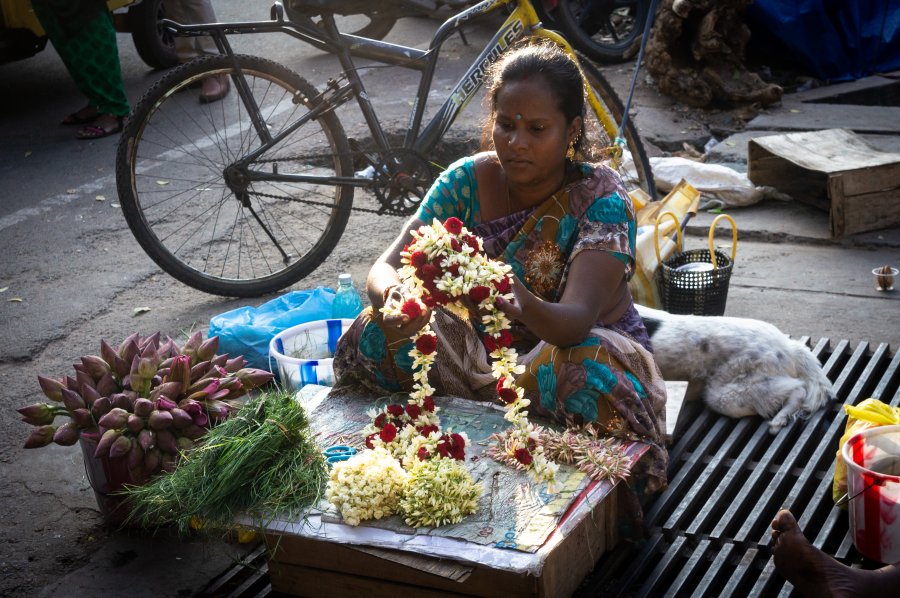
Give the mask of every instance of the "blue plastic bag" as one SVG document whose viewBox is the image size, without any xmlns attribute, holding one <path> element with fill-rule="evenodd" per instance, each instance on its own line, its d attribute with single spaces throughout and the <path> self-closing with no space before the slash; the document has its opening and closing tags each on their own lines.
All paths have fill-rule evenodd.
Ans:
<svg viewBox="0 0 900 598">
<path fill-rule="evenodd" d="M 316 320 L 324 320 L 331 317 L 334 290 L 321 286 L 310 291 L 292 291 L 257 307 L 245 306 L 211 317 L 208 337 L 219 336 L 219 353 L 228 353 L 232 358 L 241 355 L 248 361 L 248 367 L 252 367 L 269 370 L 269 343 L 276 334 L 293 326 Z"/>
</svg>

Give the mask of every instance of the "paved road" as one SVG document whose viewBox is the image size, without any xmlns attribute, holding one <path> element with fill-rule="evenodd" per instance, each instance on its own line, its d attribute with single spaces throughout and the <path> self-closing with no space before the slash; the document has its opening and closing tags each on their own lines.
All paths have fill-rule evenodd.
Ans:
<svg viewBox="0 0 900 598">
<path fill-rule="evenodd" d="M 157 269 L 133 239 L 118 208 L 114 180 L 115 137 L 89 142 L 73 140 L 73 130 L 55 123 L 84 103 L 52 49 L 27 60 L 0 66 L 0 130 L 0 176 L 3 200 L 0 206 L 0 422 L 4 431 L 0 446 L 0 596 L 32 596 L 42 587 L 47 595 L 69 595 L 82 591 L 117 591 L 128 578 L 132 596 L 161 596 L 194 591 L 228 562 L 221 545 L 175 544 L 103 532 L 77 450 L 56 446 L 34 451 L 20 449 L 29 428 L 18 421 L 14 408 L 41 400 L 36 375 L 60 376 L 71 372 L 71 365 L 80 355 L 97 352 L 101 337 L 116 343 L 132 331 L 159 332 L 183 339 L 193 329 L 206 329 L 210 317 L 248 302 L 205 295 L 179 284 Z M 896 300 L 872 293 L 867 267 L 874 262 L 900 261 L 897 244 L 854 250 L 825 243 L 811 244 L 800 235 L 773 248 L 772 239 L 758 238 L 742 243 L 741 260 L 746 269 L 733 279 L 728 314 L 765 318 L 795 336 L 866 339 L 900 345 Z M 339 271 L 350 270 L 359 281 L 401 220 L 354 215 L 336 254 L 296 288 L 333 285 Z M 287 64 L 319 86 L 333 73 L 331 58 L 280 36 L 248 36 L 233 40 L 239 51 L 265 56 Z M 386 123 L 403 124 L 414 80 L 412 74 L 379 71 L 367 80 Z M 134 101 L 161 75 L 142 65 L 126 35 L 119 43 L 129 97 Z M 445 46 L 446 69 L 440 72 L 432 99 L 437 101 L 475 52 L 454 38 Z M 268 1 L 217 0 L 216 7 L 221 20 L 266 18 Z M 390 41 L 420 46 L 433 32 L 435 23 L 406 18 L 391 35 Z M 642 131 L 696 127 L 672 112 L 657 120 L 638 122 Z M 451 132 L 458 142 L 477 138 L 474 113 Z M 363 135 L 348 106 L 340 112 L 349 135 Z M 608 71 L 621 94 L 627 84 L 628 69 L 614 68 Z M 866 313 L 871 327 L 849 326 L 845 314 Z M 773 225 L 764 213 L 758 229 Z M 135 316 L 136 307 L 149 307 L 151 311 Z M 473 31 L 468 36 L 475 42 L 483 32 Z"/>
</svg>

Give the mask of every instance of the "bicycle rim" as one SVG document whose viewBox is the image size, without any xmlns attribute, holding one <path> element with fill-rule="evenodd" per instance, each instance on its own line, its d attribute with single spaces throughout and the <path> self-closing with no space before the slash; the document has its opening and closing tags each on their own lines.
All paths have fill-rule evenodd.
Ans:
<svg viewBox="0 0 900 598">
<path fill-rule="evenodd" d="M 630 117 L 622 134 L 628 154 L 624 155 L 617 169 L 629 192 L 639 188 L 648 194 L 651 199 L 656 199 L 657 195 L 650 164 L 645 149 L 632 119 Z M 595 95 L 600 101 L 607 114 L 617 126 L 622 122 L 624 107 L 614 90 L 599 70 L 584 57 L 578 55 L 580 65 Z M 616 144 L 603 127 L 597 114 L 590 114 L 590 106 L 588 106 L 588 115 L 585 120 L 585 125 L 587 138 L 603 154 Z"/>
<path fill-rule="evenodd" d="M 249 181 L 235 163 L 261 146 L 260 137 L 250 118 L 250 111 L 231 80 L 231 92 L 218 102 L 199 103 L 197 87 L 206 76 L 233 74 L 232 61 L 226 56 L 201 58 L 171 71 L 143 96 L 126 124 L 117 154 L 117 186 L 125 218 L 141 246 L 162 269 L 177 279 L 201 291 L 228 296 L 256 296 L 280 290 L 310 274 L 332 251 L 347 224 L 354 188 L 335 184 L 276 181 Z M 308 122 L 246 166 L 251 170 L 272 174 L 312 174 L 326 176 L 352 176 L 349 147 L 343 129 L 332 113 Z M 311 99 L 317 95 L 313 86 L 285 67 L 258 57 L 236 56 L 262 123 L 273 137 L 309 110 L 305 105 L 293 101 L 297 94 Z"/>
<path fill-rule="evenodd" d="M 558 5 L 559 20 L 566 33 L 567 38 L 589 57 L 599 62 L 620 62 L 624 60 L 624 55 L 642 34 L 649 5 L 648 0 L 607 0 L 601 3 L 594 0 L 561 0 Z"/>
</svg>

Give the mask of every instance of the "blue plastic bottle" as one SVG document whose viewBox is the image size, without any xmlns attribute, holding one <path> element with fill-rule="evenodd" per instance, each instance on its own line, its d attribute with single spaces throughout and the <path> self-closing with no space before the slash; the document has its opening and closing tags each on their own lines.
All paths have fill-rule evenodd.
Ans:
<svg viewBox="0 0 900 598">
<path fill-rule="evenodd" d="M 362 310 L 363 306 L 361 297 L 353 285 L 351 273 L 341 273 L 338 278 L 339 285 L 332 306 L 332 318 L 339 318 L 354 319 Z"/>
</svg>

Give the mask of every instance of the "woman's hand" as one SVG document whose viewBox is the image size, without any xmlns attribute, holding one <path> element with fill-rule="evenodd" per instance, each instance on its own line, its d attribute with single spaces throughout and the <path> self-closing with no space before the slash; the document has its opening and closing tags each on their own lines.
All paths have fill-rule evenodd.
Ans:
<svg viewBox="0 0 900 598">
<path fill-rule="evenodd" d="M 383 325 L 387 333 L 396 331 L 397 335 L 403 337 L 410 337 L 416 334 L 431 321 L 431 309 L 426 306 L 421 306 L 422 310 L 420 314 L 414 318 L 410 318 L 409 315 L 401 313 L 397 315 L 387 314 L 383 314 Z M 400 285 L 393 285 L 385 290 L 384 301 L 384 305 L 393 309 L 399 311 L 408 298 L 403 295 Z"/>
<path fill-rule="evenodd" d="M 513 275 L 511 289 L 515 298 L 509 301 L 498 297 L 496 304 L 503 313 L 509 318 L 514 321 L 522 321 L 526 301 L 533 299 L 540 300 L 529 291 L 520 281 L 516 276 Z"/>
</svg>

